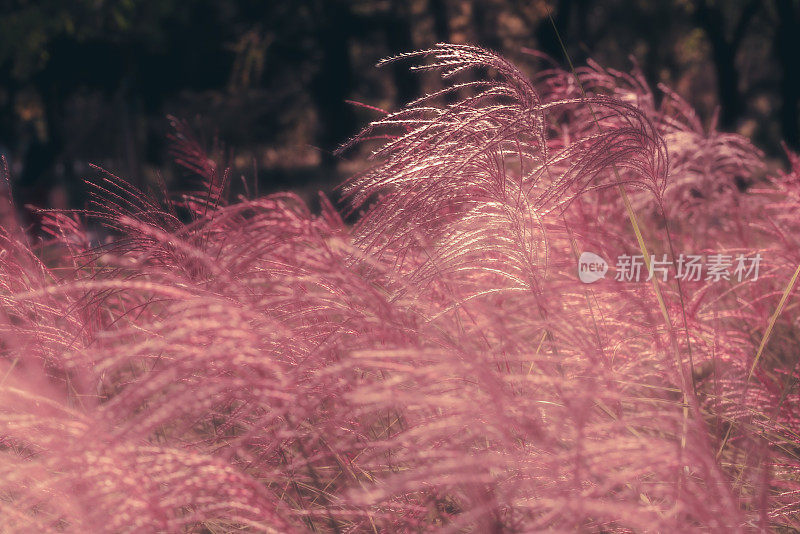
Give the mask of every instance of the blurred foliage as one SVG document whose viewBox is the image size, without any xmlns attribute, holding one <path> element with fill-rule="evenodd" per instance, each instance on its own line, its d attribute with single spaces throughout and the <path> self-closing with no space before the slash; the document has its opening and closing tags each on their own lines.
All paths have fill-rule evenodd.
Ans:
<svg viewBox="0 0 800 534">
<path fill-rule="evenodd" d="M 691 102 L 707 124 L 717 119 L 723 128 L 747 134 L 771 154 L 779 154 L 782 139 L 797 148 L 800 89 L 795 57 L 800 47 L 800 0 L 528 0 L 300 0 L 288 2 L 249 0 L 0 0 L 0 151 L 10 156 L 21 203 L 52 204 L 54 188 L 66 188 L 73 204 L 81 202 L 80 181 L 88 161 L 100 163 L 145 187 L 161 173 L 168 181 L 180 180 L 167 164 L 168 155 L 164 142 L 167 113 L 189 118 L 209 137 L 216 134 L 237 148 L 240 157 L 231 161 L 236 169 L 258 169 L 265 187 L 325 187 L 353 165 L 333 157 L 331 151 L 377 115 L 347 101 L 390 109 L 440 86 L 436 78 L 409 73 L 403 63 L 376 70 L 373 64 L 382 57 L 444 41 L 476 44 L 495 49 L 534 72 L 544 64 L 524 51 L 537 48 L 563 64 L 564 59 L 552 25 L 558 28 L 576 64 L 591 58 L 608 67 L 628 70 L 634 60 L 651 84 L 668 83 Z"/>
<path fill-rule="evenodd" d="M 67 2 L 56 0 L 31 1 L 27 0 L 8 1 L 3 7 L 3 16 L 0 22 L 0 63 L 11 62 L 13 76 L 19 80 L 26 80 L 46 66 L 53 43 L 63 38 L 80 42 L 99 40 L 111 43 L 138 41 L 152 48 L 156 48 L 164 44 L 165 21 L 183 3 L 169 0 L 142 2 L 134 0 L 74 0 Z"/>
</svg>

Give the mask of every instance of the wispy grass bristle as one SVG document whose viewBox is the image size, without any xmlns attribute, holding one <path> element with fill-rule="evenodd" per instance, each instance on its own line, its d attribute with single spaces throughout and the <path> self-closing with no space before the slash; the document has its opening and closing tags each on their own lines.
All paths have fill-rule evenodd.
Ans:
<svg viewBox="0 0 800 534">
<path fill-rule="evenodd" d="M 665 86 L 657 99 L 640 74 L 609 71 L 592 62 L 573 73 L 551 68 L 529 78 L 505 59 L 474 46 L 446 45 L 389 59 L 440 72 L 450 86 L 378 118 L 349 144 L 373 143 L 374 166 L 344 183 L 341 211 L 323 196 L 318 214 L 292 193 L 230 200 L 224 163 L 209 156 L 184 122 L 174 120 L 174 155 L 203 187 L 179 198 L 151 198 L 105 170 L 93 181 L 94 201 L 86 212 L 42 212 L 45 237 L 34 244 L 16 223 L 9 195 L 0 195 L 0 521 L 7 532 L 640 532 L 728 532 L 800 530 L 800 430 L 797 303 L 792 275 L 800 262 L 800 157 L 789 152 L 790 170 L 770 174 L 759 151 L 746 138 L 704 127 L 688 104 Z M 684 281 L 679 291 L 673 272 L 656 297 L 652 284 L 617 282 L 613 272 L 591 285 L 577 280 L 577 255 L 591 250 L 608 260 L 641 253 L 627 215 L 632 211 L 654 257 L 669 253 L 762 255 L 759 278 Z"/>
</svg>

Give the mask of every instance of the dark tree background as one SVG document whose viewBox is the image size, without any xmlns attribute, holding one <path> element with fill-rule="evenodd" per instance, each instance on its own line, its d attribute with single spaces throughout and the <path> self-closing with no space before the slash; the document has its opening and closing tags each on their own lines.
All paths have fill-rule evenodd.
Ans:
<svg viewBox="0 0 800 534">
<path fill-rule="evenodd" d="M 0 0 L 0 152 L 8 158 L 14 177 L 13 190 L 20 204 L 61 207 L 80 206 L 84 201 L 81 179 L 92 173 L 87 163 L 96 163 L 145 188 L 161 177 L 179 190 L 185 178 L 170 164 L 166 141 L 169 114 L 186 119 L 211 142 L 217 136 L 236 151 L 230 163 L 236 172 L 259 176 L 261 191 L 282 188 L 301 190 L 328 189 L 358 165 L 359 157 L 337 158 L 331 152 L 375 115 L 348 100 L 390 109 L 438 86 L 435 78 L 410 74 L 403 64 L 375 70 L 372 65 L 382 57 L 444 41 L 476 44 L 499 50 L 532 72 L 538 63 L 523 50 L 534 47 L 564 61 L 548 11 L 576 63 L 591 57 L 604 65 L 627 70 L 635 59 L 651 83 L 667 82 L 694 105 L 708 125 L 716 119 L 722 128 L 747 134 L 770 155 L 779 156 L 781 139 L 794 149 L 800 147 L 800 74 L 796 64 L 800 46 L 800 0 L 531 0 L 304 0 L 282 1 L 236 0 Z"/>
</svg>

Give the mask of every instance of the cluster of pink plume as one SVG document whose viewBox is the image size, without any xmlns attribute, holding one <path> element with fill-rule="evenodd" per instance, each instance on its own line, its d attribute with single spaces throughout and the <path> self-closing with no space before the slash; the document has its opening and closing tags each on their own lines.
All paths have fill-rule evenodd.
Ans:
<svg viewBox="0 0 800 534">
<path fill-rule="evenodd" d="M 4 532 L 479 532 L 790 532 L 800 528 L 800 409 L 798 394 L 798 302 L 792 290 L 800 257 L 800 159 L 789 152 L 791 170 L 766 172 L 763 155 L 743 137 L 703 127 L 689 105 L 664 86 L 652 92 L 640 75 L 607 70 L 592 63 L 572 73 L 553 67 L 531 78 L 494 53 L 470 46 L 442 45 L 396 58 L 442 72 L 445 87 L 373 122 L 353 142 L 375 144 L 372 167 L 342 184 L 343 212 L 323 197 L 316 213 L 291 193 L 228 200 L 226 171 L 206 155 L 182 123 L 175 123 L 176 160 L 203 177 L 206 188 L 175 201 L 144 195 L 107 172 L 93 183 L 96 199 L 87 212 L 44 212 L 47 240 L 33 246 L 16 221 L 7 189 L 0 213 L 0 529 Z M 582 250 L 608 258 L 642 253 L 643 244 L 650 254 L 761 254 L 763 261 L 758 279 L 623 283 L 609 276 L 590 285 L 579 282 L 575 265 Z M 97 245 L 88 229 L 100 224 L 109 238 Z"/>
</svg>

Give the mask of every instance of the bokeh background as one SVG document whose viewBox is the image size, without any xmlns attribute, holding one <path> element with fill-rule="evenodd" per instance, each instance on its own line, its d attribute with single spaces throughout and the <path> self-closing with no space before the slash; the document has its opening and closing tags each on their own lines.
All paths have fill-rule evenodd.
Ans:
<svg viewBox="0 0 800 534">
<path fill-rule="evenodd" d="M 96 172 L 88 164 L 98 164 L 144 189 L 163 179 L 171 188 L 181 190 L 186 179 L 170 161 L 167 138 L 169 114 L 186 120 L 209 147 L 220 139 L 235 178 L 243 174 L 263 192 L 284 189 L 306 192 L 331 189 L 363 162 L 363 153 L 334 156 L 332 151 L 377 115 L 371 110 L 351 104 L 355 101 L 388 110 L 439 86 L 436 77 L 411 73 L 403 63 L 376 70 L 375 62 L 384 57 L 446 41 L 481 45 L 501 52 L 530 72 L 543 65 L 528 49 L 541 50 L 563 65 L 564 59 L 548 16 L 550 12 L 576 64 L 591 58 L 608 67 L 627 70 L 637 63 L 651 84 L 667 83 L 696 107 L 704 123 L 745 134 L 779 162 L 784 139 L 792 149 L 800 144 L 798 104 L 800 100 L 800 0 L 555 0 L 549 1 L 477 0 L 0 0 L 0 152 L 7 157 L 13 176 L 12 188 L 19 206 L 81 207 L 86 199 L 82 180 Z"/>
</svg>

